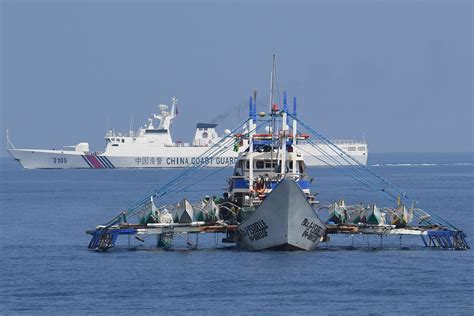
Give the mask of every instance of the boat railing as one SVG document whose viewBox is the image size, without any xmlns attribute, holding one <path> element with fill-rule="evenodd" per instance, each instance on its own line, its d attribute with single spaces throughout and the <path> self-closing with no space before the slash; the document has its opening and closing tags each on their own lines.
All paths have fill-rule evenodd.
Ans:
<svg viewBox="0 0 474 316">
<path fill-rule="evenodd" d="M 176 142 L 178 143 L 166 144 L 165 143 L 164 147 L 199 147 L 197 146 L 193 146 L 189 143 Z"/>
<path fill-rule="evenodd" d="M 367 144 L 367 141 L 365 140 L 331 140 L 331 142 L 338 145 L 353 144 Z M 326 143 L 320 140 L 313 140 L 312 143 L 319 144 L 324 144 Z"/>
</svg>

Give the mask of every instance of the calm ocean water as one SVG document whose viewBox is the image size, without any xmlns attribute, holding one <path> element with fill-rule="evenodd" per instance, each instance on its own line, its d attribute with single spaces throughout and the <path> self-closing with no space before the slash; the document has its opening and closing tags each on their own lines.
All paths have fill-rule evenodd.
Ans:
<svg viewBox="0 0 474 316">
<path fill-rule="evenodd" d="M 11 159 L 0 159 L 0 233 L 0 314 L 87 314 L 91 313 L 124 314 L 135 312 L 142 314 L 213 314 L 223 312 L 255 314 L 445 314 L 449 313 L 472 315 L 474 308 L 474 251 L 447 251 L 418 248 L 401 248 L 388 246 L 382 250 L 377 248 L 378 241 L 367 241 L 369 246 L 356 250 L 348 250 L 336 247 L 309 252 L 248 252 L 229 249 L 216 249 L 164 251 L 158 250 L 128 250 L 124 244 L 108 253 L 97 253 L 86 249 L 90 238 L 85 231 L 103 223 L 150 190 L 165 183 L 178 170 L 23 170 Z M 468 242 L 474 246 L 474 154 L 372 154 L 369 162 L 373 170 L 405 190 L 423 208 L 439 215 L 466 232 Z M 358 189 L 356 183 L 330 168 L 311 168 L 310 173 L 314 178 L 313 189 L 318 192 L 320 201 L 326 203 L 344 196 L 348 202 L 371 201 L 388 204 L 372 193 Z M 196 179 L 201 179 L 198 185 L 182 193 L 192 200 L 204 195 L 222 192 L 231 169 L 214 174 L 215 169 L 199 171 Z M 212 246 L 213 238 L 203 238 L 202 245 Z"/>
</svg>

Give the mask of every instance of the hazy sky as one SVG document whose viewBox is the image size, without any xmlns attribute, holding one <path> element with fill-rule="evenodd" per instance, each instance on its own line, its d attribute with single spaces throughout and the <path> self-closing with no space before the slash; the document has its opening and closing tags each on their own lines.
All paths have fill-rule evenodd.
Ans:
<svg viewBox="0 0 474 316">
<path fill-rule="evenodd" d="M 298 97 L 300 117 L 325 135 L 333 139 L 366 137 L 371 152 L 442 151 L 473 151 L 473 3 L 469 1 L 221 1 L 13 1 L 2 0 L 1 5 L 1 131 L 8 127 L 15 145 L 20 148 L 53 148 L 88 140 L 94 150 L 103 150 L 107 118 L 111 128 L 127 131 L 132 112 L 136 126 L 143 123 L 158 103 L 167 103 L 175 95 L 180 101 L 179 113 L 172 130 L 174 138 L 191 142 L 196 122 L 210 122 L 218 116 L 221 130 L 235 126 L 239 120 L 239 104 L 243 107 L 240 119 L 244 119 L 248 97 L 256 87 L 259 92 L 259 110 L 267 109 L 272 52 L 277 54 L 278 88 Z M 5 143 L 3 135 L 1 155 L 5 154 Z"/>
</svg>

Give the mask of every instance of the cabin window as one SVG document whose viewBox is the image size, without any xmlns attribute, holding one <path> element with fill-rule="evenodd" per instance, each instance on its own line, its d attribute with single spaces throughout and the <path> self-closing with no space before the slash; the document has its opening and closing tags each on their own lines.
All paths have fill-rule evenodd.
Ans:
<svg viewBox="0 0 474 316">
<path fill-rule="evenodd" d="M 289 168 L 291 172 L 293 168 L 293 161 L 290 161 L 289 164 Z"/>
<path fill-rule="evenodd" d="M 124 143 L 124 139 L 122 139 L 122 143 Z"/>
<path fill-rule="evenodd" d="M 348 151 L 355 151 L 356 149 L 356 147 L 354 146 L 350 146 L 349 148 L 348 146 Z"/>
<path fill-rule="evenodd" d="M 204 128 L 199 128 L 199 131 L 202 131 L 203 129 Z"/>
<path fill-rule="evenodd" d="M 117 147 L 120 145 L 118 144 L 112 144 L 112 146 Z"/>
<path fill-rule="evenodd" d="M 234 176 L 242 176 L 243 174 L 243 161 L 239 161 L 235 168 L 234 172 Z"/>
<path fill-rule="evenodd" d="M 246 161 L 246 169 L 249 169 L 249 161 Z"/>
<path fill-rule="evenodd" d="M 264 169 L 265 165 L 264 161 L 256 161 L 256 168 L 259 169 Z"/>
<path fill-rule="evenodd" d="M 360 151 L 364 151 L 365 149 L 365 147 L 358 147 L 359 152 Z"/>
<path fill-rule="evenodd" d="M 275 165 L 275 163 L 273 163 L 270 161 L 266 161 L 265 164 L 265 168 L 268 169 L 274 169 Z"/>
</svg>

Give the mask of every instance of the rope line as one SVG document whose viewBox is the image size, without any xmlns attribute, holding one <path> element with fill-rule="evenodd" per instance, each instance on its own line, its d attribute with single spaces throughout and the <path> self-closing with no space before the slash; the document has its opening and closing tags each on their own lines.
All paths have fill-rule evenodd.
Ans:
<svg viewBox="0 0 474 316">
<path fill-rule="evenodd" d="M 409 202 L 411 201 L 405 192 L 376 173 L 368 167 L 362 164 L 356 159 L 344 151 L 337 145 L 303 122 L 288 112 L 288 115 L 300 123 L 306 130 L 308 132 L 328 146 L 329 149 L 348 164 L 354 172 L 350 176 L 366 186 L 373 187 L 376 192 L 381 192 L 390 197 L 392 200 L 397 198 L 397 195 Z M 414 217 L 420 220 L 427 214 L 431 217 L 423 220 L 428 223 L 437 225 L 441 224 L 449 228 L 459 231 L 459 229 L 435 214 L 423 212 L 422 214 L 418 209 L 414 209 Z M 343 165 L 313 142 L 308 140 L 311 145 L 325 156 L 331 159 L 333 162 L 338 164 L 338 167 L 343 167 Z M 389 188 L 379 186 L 369 178 L 369 175 L 374 177 Z M 390 189 L 399 194 L 394 195 L 387 190 Z M 362 179 L 358 178 L 355 174 L 362 176 Z M 364 174 L 361 170 L 365 170 L 368 174 Z M 367 180 L 371 183 L 366 183 Z"/>
</svg>

